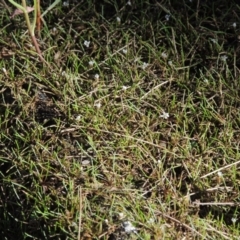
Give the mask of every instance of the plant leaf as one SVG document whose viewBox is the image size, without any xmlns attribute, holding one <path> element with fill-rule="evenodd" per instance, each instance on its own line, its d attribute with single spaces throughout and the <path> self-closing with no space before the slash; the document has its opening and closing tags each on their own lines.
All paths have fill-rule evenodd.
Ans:
<svg viewBox="0 0 240 240">
<path fill-rule="evenodd" d="M 10 18 L 14 18 L 16 16 L 25 13 L 23 11 L 19 9 L 15 9 L 15 10 L 11 16 Z M 28 5 L 26 9 L 27 13 L 28 13 L 33 11 L 35 9 L 32 7 L 28 7 Z"/>
</svg>

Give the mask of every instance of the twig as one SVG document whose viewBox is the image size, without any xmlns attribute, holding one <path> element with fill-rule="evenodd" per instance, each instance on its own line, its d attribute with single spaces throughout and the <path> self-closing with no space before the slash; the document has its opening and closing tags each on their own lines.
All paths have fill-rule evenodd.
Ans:
<svg viewBox="0 0 240 240">
<path fill-rule="evenodd" d="M 211 172 L 200 177 L 200 179 L 201 179 L 214 174 L 227 168 L 231 167 L 235 165 L 240 164 L 240 159 L 239 161 L 232 163 L 226 166 L 220 168 Z"/>
</svg>

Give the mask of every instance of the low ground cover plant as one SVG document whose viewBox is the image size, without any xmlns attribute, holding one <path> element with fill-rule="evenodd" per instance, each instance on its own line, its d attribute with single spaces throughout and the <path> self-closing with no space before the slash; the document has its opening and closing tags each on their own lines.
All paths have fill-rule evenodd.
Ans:
<svg viewBox="0 0 240 240">
<path fill-rule="evenodd" d="M 239 239 L 239 143 L 240 135 L 239 104 L 239 6 L 235 1 L 170 1 L 166 0 L 160 1 L 63 1 L 50 10 L 51 2 L 42 0 L 40 5 L 42 13 L 46 12 L 40 35 L 36 38 L 46 64 L 42 64 L 29 37 L 23 14 L 10 18 L 14 8 L 7 0 L 0 3 L 1 28 L 0 47 L 0 215 L 0 227 L 2 239 L 156 239 Z M 29 12 L 30 21 L 34 20 L 34 14 Z"/>
</svg>

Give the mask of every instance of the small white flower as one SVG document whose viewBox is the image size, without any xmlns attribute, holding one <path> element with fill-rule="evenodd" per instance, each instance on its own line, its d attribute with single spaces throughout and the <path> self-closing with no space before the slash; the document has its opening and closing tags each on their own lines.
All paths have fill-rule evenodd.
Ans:
<svg viewBox="0 0 240 240">
<path fill-rule="evenodd" d="M 2 68 L 3 73 L 6 75 L 7 75 L 7 70 L 4 68 Z"/>
<path fill-rule="evenodd" d="M 90 64 L 88 65 L 92 67 L 93 66 L 95 62 L 91 60 L 91 62 L 90 60 L 88 64 Z"/>
<path fill-rule="evenodd" d="M 84 43 L 84 45 L 88 48 L 90 44 L 90 41 L 85 40 Z"/>
<path fill-rule="evenodd" d="M 127 49 L 123 49 L 122 52 L 125 54 L 127 54 Z"/>
<path fill-rule="evenodd" d="M 82 116 L 80 115 L 79 114 L 76 118 L 76 121 L 80 121 Z"/>
<path fill-rule="evenodd" d="M 220 171 L 217 173 L 219 178 L 222 178 L 223 176 L 222 172 Z"/>
<path fill-rule="evenodd" d="M 235 224 L 237 220 L 238 219 L 234 217 L 232 218 L 231 219 L 232 223 Z"/>
<path fill-rule="evenodd" d="M 168 119 L 169 117 L 169 113 L 163 112 L 164 113 L 160 115 L 161 118 Z"/>
<path fill-rule="evenodd" d="M 68 1 L 64 1 L 63 4 L 64 7 L 68 7 L 69 6 L 69 2 Z"/>
<path fill-rule="evenodd" d="M 145 62 L 143 62 L 142 69 L 145 70 L 148 66 L 149 64 Z"/>
<path fill-rule="evenodd" d="M 146 222 L 150 224 L 154 223 L 154 218 L 150 218 L 150 219 Z"/>
<path fill-rule="evenodd" d="M 105 219 L 104 221 L 107 225 L 109 223 L 108 219 Z"/>
<path fill-rule="evenodd" d="M 211 41 L 216 44 L 218 41 L 217 39 L 211 38 L 210 39 Z"/>
<path fill-rule="evenodd" d="M 205 79 L 203 80 L 206 84 L 207 83 L 209 82 L 207 78 L 203 78 Z"/>
<path fill-rule="evenodd" d="M 127 86 L 122 86 L 122 90 L 125 91 L 130 87 Z"/>
<path fill-rule="evenodd" d="M 165 17 L 165 18 L 168 22 L 170 18 L 170 14 L 166 14 Z"/>
<path fill-rule="evenodd" d="M 53 27 L 51 31 L 52 35 L 56 35 L 58 33 L 58 29 L 55 27 Z"/>
<path fill-rule="evenodd" d="M 64 76 L 66 76 L 66 72 L 64 71 L 62 71 L 61 75 Z"/>
<path fill-rule="evenodd" d="M 116 19 L 119 24 L 121 21 L 120 17 L 117 17 Z"/>
<path fill-rule="evenodd" d="M 168 56 L 164 51 L 161 55 L 165 60 Z"/>
<path fill-rule="evenodd" d="M 101 108 L 101 104 L 102 103 L 98 102 L 94 104 L 95 107 L 99 109 Z"/>
<path fill-rule="evenodd" d="M 127 222 L 123 222 L 124 231 L 129 234 L 133 232 L 136 232 L 136 228 L 134 227 L 130 221 L 125 221 Z"/>
<path fill-rule="evenodd" d="M 235 21 L 232 25 L 235 29 L 237 25 Z"/>
<path fill-rule="evenodd" d="M 99 74 L 95 74 L 94 76 L 95 80 L 99 80 Z"/>
<path fill-rule="evenodd" d="M 173 65 L 172 61 L 168 61 L 168 65 L 170 66 L 174 66 Z"/>
<path fill-rule="evenodd" d="M 90 161 L 88 160 L 83 160 L 82 162 L 82 166 L 86 166 L 90 164 Z"/>
<path fill-rule="evenodd" d="M 118 216 L 120 220 L 124 218 L 124 216 L 125 218 L 124 213 L 120 212 L 122 213 L 118 213 Z"/>
<path fill-rule="evenodd" d="M 225 55 L 223 55 L 220 57 L 223 62 L 227 62 L 226 61 L 228 57 Z"/>
<path fill-rule="evenodd" d="M 127 2 L 127 5 L 131 6 L 132 5 L 130 0 Z"/>
</svg>

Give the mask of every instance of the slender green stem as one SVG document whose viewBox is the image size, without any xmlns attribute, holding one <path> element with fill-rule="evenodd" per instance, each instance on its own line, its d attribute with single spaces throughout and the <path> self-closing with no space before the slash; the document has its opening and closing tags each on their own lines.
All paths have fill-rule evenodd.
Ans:
<svg viewBox="0 0 240 240">
<path fill-rule="evenodd" d="M 26 0 L 22 0 L 22 5 L 21 5 L 17 3 L 13 0 L 9 0 L 9 2 L 13 4 L 16 8 L 20 9 L 24 14 L 25 18 L 29 33 L 31 37 L 32 41 L 39 56 L 42 62 L 46 62 L 41 53 L 41 51 L 37 42 L 35 35 L 35 29 L 37 21 L 37 16 L 39 12 L 40 14 L 40 5 L 39 1 L 41 0 L 34 0 L 34 19 L 31 25 L 27 9 Z M 43 13 L 45 14 L 57 4 L 61 1 L 59 0 L 55 0 L 54 3 Z"/>
<path fill-rule="evenodd" d="M 34 0 L 34 19 L 32 25 L 32 29 L 33 32 L 34 34 L 35 30 L 37 19 L 38 8 L 38 4 L 37 0 Z"/>
<path fill-rule="evenodd" d="M 31 24 L 27 10 L 26 0 L 22 0 L 22 5 L 21 5 L 17 3 L 13 0 L 9 0 L 14 6 L 21 10 L 24 14 L 27 25 L 29 32 L 30 35 L 33 43 L 41 61 L 46 63 L 45 59 L 43 57 L 40 49 L 35 36 L 35 29 L 37 17 L 38 8 L 38 4 L 37 0 L 34 0 L 34 20 L 32 24 L 31 26 Z"/>
<path fill-rule="evenodd" d="M 29 17 L 27 10 L 26 0 L 22 0 L 22 5 L 24 9 L 24 14 L 27 25 L 28 28 L 31 36 L 32 36 L 36 35 L 34 33 L 34 29 L 32 27 Z"/>
<path fill-rule="evenodd" d="M 34 37 L 34 32 L 32 30 L 30 21 L 27 10 L 26 1 L 24 0 L 22 0 L 22 5 L 19 4 L 12 0 L 9 0 L 9 2 L 13 4 L 16 8 L 20 9 L 24 14 L 26 22 L 30 35 L 33 35 Z"/>
</svg>

